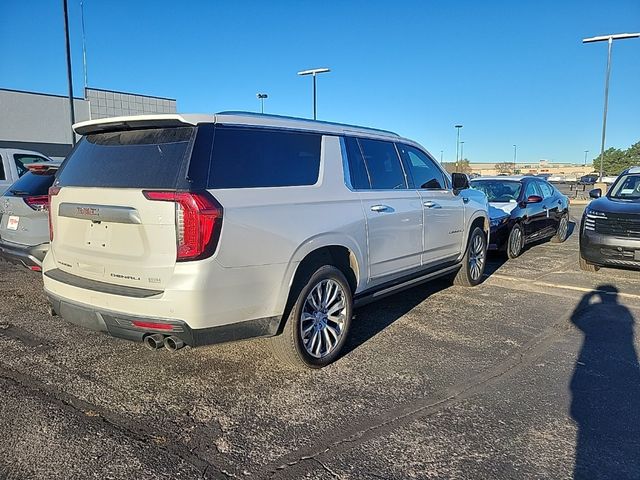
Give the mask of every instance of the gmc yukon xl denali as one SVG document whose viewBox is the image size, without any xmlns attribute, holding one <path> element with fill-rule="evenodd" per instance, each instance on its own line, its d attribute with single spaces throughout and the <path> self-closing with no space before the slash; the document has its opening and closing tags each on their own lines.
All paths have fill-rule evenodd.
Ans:
<svg viewBox="0 0 640 480">
<path fill-rule="evenodd" d="M 55 312 L 72 322 L 130 340 L 143 341 L 149 349 L 204 345 L 254 337 L 271 337 L 274 353 L 288 365 L 319 368 L 335 360 L 345 342 L 355 306 L 437 277 L 451 276 L 457 284 L 472 286 L 482 281 L 489 231 L 488 203 L 483 193 L 469 189 L 467 176 L 458 173 L 451 178 L 420 145 L 388 131 L 276 116 L 226 112 L 213 115 L 159 115 L 103 119 L 75 124 L 76 132 L 84 136 L 63 164 L 50 191 L 50 249 L 43 263 L 44 288 Z"/>
</svg>

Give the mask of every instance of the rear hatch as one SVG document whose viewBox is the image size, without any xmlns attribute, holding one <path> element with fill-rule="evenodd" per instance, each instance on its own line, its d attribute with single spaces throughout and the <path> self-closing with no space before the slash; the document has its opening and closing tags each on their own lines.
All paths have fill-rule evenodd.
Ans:
<svg viewBox="0 0 640 480">
<path fill-rule="evenodd" d="M 58 269 L 76 276 L 120 286 L 161 290 L 167 285 L 177 262 L 201 259 L 211 255 L 221 221 L 221 207 L 204 191 L 209 158 L 205 152 L 210 152 L 214 125 L 136 128 L 134 122 L 121 131 L 101 131 L 86 135 L 63 164 L 56 181 L 50 191 L 53 259 Z"/>
<path fill-rule="evenodd" d="M 59 164 L 52 162 L 25 165 L 28 171 L 10 187 L 0 199 L 0 238 L 5 241 L 27 246 L 34 246 L 49 242 L 48 216 L 48 188 L 53 184 Z"/>
</svg>

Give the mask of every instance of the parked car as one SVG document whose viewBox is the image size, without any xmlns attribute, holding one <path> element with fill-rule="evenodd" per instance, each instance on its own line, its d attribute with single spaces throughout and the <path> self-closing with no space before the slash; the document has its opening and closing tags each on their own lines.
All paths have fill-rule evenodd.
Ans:
<svg viewBox="0 0 640 480">
<path fill-rule="evenodd" d="M 16 181 L 0 198 L 0 257 L 9 262 L 23 265 L 35 271 L 40 271 L 42 262 L 49 247 L 48 206 L 48 189 L 53 184 L 55 174 L 60 166 L 60 162 L 49 161 L 40 163 L 26 164 L 27 172 Z"/>
<path fill-rule="evenodd" d="M 633 167 L 622 173 L 604 196 L 601 189 L 595 189 L 590 192 L 592 200 L 585 210 L 582 219 L 580 233 L 580 266 L 582 270 L 594 272 L 602 266 L 616 266 L 636 268 L 640 268 L 640 167 Z"/>
<path fill-rule="evenodd" d="M 75 125 L 75 131 L 85 136 L 66 160 L 51 188 L 51 248 L 43 264 L 45 290 L 55 312 L 70 321 L 123 338 L 141 341 L 154 350 L 164 345 L 168 350 L 254 337 L 272 337 L 273 351 L 287 364 L 319 368 L 336 359 L 346 339 L 354 306 L 437 277 L 455 275 L 455 283 L 472 286 L 482 281 L 489 230 L 488 205 L 485 195 L 469 188 L 466 174 L 449 175 L 419 144 L 387 131 L 283 117 L 229 112 L 214 115 L 164 115 L 93 120 Z"/>
<path fill-rule="evenodd" d="M 617 180 L 618 176 L 603 176 L 599 181 L 603 183 L 610 184 L 614 183 Z"/>
<path fill-rule="evenodd" d="M 52 161 L 49 157 L 37 152 L 26 150 L 0 148 L 0 196 L 17 180 L 28 171 L 26 165 L 29 164 Z"/>
<path fill-rule="evenodd" d="M 577 183 L 580 185 L 591 185 L 595 184 L 598 179 L 599 175 L 595 174 L 591 174 L 587 175 L 581 176 Z"/>
<path fill-rule="evenodd" d="M 546 181 L 553 183 L 566 183 L 566 179 L 565 175 L 557 174 L 553 175 L 551 175 L 546 178 Z"/>
<path fill-rule="evenodd" d="M 538 173 L 540 174 L 536 174 L 535 176 L 542 179 L 546 181 L 548 181 L 549 177 L 551 177 L 551 174 L 547 173 Z"/>
<path fill-rule="evenodd" d="M 475 179 L 471 181 L 471 187 L 479 190 L 486 194 L 490 203 L 491 239 L 488 249 L 502 251 L 511 259 L 519 256 L 528 243 L 550 237 L 555 242 L 565 242 L 569 231 L 569 199 L 548 182 L 536 177 L 522 176 L 524 177 L 502 177 Z"/>
</svg>

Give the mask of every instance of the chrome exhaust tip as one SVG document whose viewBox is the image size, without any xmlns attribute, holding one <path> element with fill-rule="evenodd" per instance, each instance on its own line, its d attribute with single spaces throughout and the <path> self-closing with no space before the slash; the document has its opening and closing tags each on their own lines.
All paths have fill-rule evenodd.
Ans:
<svg viewBox="0 0 640 480">
<path fill-rule="evenodd" d="M 164 338 L 164 347 L 168 350 L 172 352 L 174 352 L 184 347 L 184 343 L 180 338 L 173 336 L 169 336 Z"/>
<path fill-rule="evenodd" d="M 164 345 L 164 336 L 161 334 L 155 334 L 151 335 L 147 335 L 143 340 L 145 347 L 151 350 L 156 350 L 160 348 Z"/>
</svg>

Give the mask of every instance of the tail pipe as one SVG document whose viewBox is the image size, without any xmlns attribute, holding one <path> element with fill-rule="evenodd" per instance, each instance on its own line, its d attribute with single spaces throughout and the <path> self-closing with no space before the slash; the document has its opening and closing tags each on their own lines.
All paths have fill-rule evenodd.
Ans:
<svg viewBox="0 0 640 480">
<path fill-rule="evenodd" d="M 168 336 L 164 338 L 164 347 L 168 350 L 172 352 L 174 352 L 180 349 L 185 345 L 183 341 L 179 338 L 174 336 Z"/>
<path fill-rule="evenodd" d="M 146 347 L 150 350 L 156 350 L 160 348 L 164 345 L 164 336 L 161 334 L 155 334 L 151 335 L 147 335 L 143 341 Z"/>
</svg>

